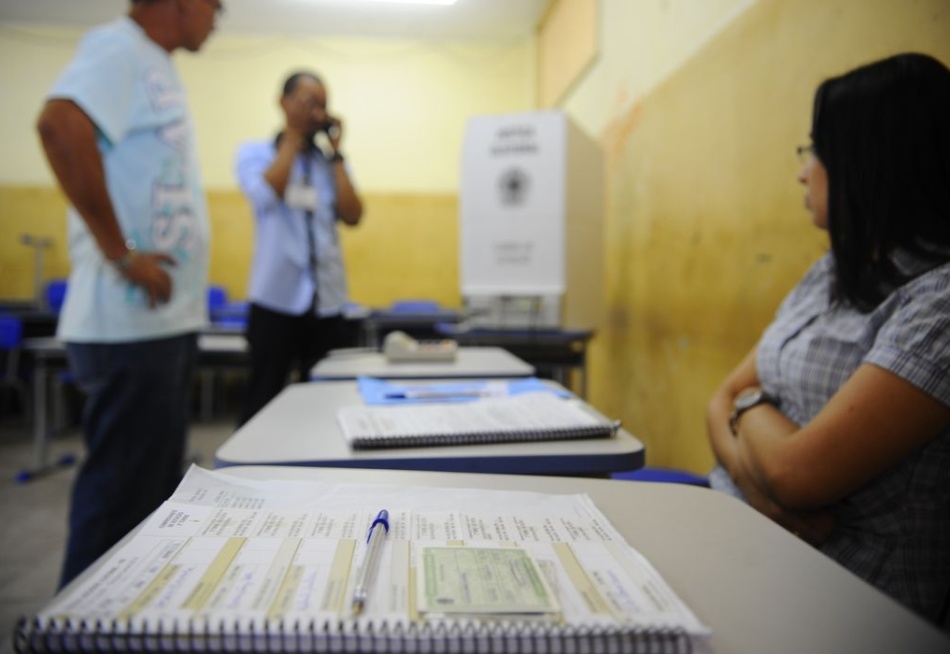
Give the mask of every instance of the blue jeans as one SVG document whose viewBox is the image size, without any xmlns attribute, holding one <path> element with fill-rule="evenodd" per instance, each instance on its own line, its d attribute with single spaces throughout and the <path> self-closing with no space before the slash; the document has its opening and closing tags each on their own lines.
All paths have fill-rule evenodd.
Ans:
<svg viewBox="0 0 950 654">
<path fill-rule="evenodd" d="M 175 489 L 181 478 L 187 435 L 191 379 L 196 357 L 197 339 L 193 332 L 182 336 L 124 343 L 67 343 L 67 351 L 71 368 L 80 386 L 87 396 L 82 419 L 86 454 L 74 484 L 69 519 L 69 534 L 60 587 L 68 583 L 159 506 Z"/>
</svg>

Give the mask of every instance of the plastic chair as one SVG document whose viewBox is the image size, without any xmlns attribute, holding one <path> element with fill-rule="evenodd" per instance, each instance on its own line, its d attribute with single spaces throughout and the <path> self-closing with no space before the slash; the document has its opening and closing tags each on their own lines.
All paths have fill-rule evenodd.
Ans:
<svg viewBox="0 0 950 654">
<path fill-rule="evenodd" d="M 0 314 L 0 350 L 11 350 L 19 347 L 22 341 L 22 320 L 17 317 Z"/>
<path fill-rule="evenodd" d="M 687 471 L 676 469 L 645 466 L 641 469 L 616 473 L 611 474 L 611 479 L 650 482 L 677 483 L 709 488 L 709 482 L 707 477 L 695 474 Z"/>
<path fill-rule="evenodd" d="M 400 300 L 392 302 L 389 310 L 394 313 L 418 313 L 437 312 L 442 309 L 438 302 L 427 300 Z"/>
<path fill-rule="evenodd" d="M 209 318 L 214 326 L 231 330 L 241 330 L 247 327 L 249 304 L 243 301 L 233 302 L 229 301 L 226 289 L 222 286 L 212 285 L 207 290 Z"/>
<path fill-rule="evenodd" d="M 208 287 L 208 307 L 210 312 L 214 312 L 227 306 L 228 302 L 227 290 L 222 286 L 213 285 Z"/>
<path fill-rule="evenodd" d="M 45 293 L 45 300 L 48 310 L 54 313 L 59 314 L 65 301 L 66 295 L 68 288 L 67 280 L 63 279 L 53 279 L 46 282 Z"/>
<path fill-rule="evenodd" d="M 53 413 L 52 429 L 54 433 L 65 427 L 64 410 L 65 400 L 64 395 L 66 386 L 75 384 L 75 377 L 69 369 L 56 373 L 52 378 L 54 386 L 51 398 Z M 68 290 L 68 281 L 64 279 L 51 279 L 46 283 L 45 292 L 46 307 L 52 312 L 58 315 L 61 311 L 65 301 Z"/>
<path fill-rule="evenodd" d="M 17 395 L 20 406 L 24 406 L 24 401 L 26 397 L 26 386 L 19 374 L 19 358 L 22 341 L 22 319 L 13 316 L 0 315 L 0 359 L 4 364 L 0 370 L 0 388 L 10 387 Z M 0 415 L 5 414 L 8 410 L 5 392 L 0 398 Z"/>
<path fill-rule="evenodd" d="M 243 301 L 233 302 L 229 301 L 226 287 L 219 285 L 209 285 L 207 292 L 207 297 L 209 317 L 213 327 L 221 331 L 236 333 L 246 330 L 248 324 L 249 304 Z M 219 371 L 214 368 L 200 371 L 201 418 L 207 420 L 212 417 Z"/>
</svg>

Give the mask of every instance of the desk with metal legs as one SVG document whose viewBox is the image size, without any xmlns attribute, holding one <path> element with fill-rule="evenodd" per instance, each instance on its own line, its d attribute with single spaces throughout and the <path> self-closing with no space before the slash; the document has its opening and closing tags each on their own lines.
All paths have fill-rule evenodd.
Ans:
<svg viewBox="0 0 950 654">
<path fill-rule="evenodd" d="M 580 379 L 579 388 L 574 390 L 582 399 L 587 397 L 587 347 L 594 334 L 594 330 L 536 329 L 504 329 L 470 328 L 459 325 L 444 324 L 436 328 L 441 336 L 455 340 L 461 346 L 491 346 L 503 348 L 536 368 L 539 376 L 549 376 L 563 385 L 570 387 L 569 373 L 573 370 L 578 372 Z"/>
<path fill-rule="evenodd" d="M 362 344 L 369 347 L 378 348 L 381 344 L 383 339 L 389 332 L 398 330 L 403 331 L 416 338 L 436 338 L 435 326 L 443 323 L 450 324 L 460 322 L 463 318 L 463 314 L 455 309 L 439 309 L 407 311 L 403 310 L 381 309 L 370 310 L 363 316 L 362 329 Z"/>
<path fill-rule="evenodd" d="M 621 429 L 612 437 L 580 440 L 402 448 L 354 451 L 347 445 L 337 418 L 339 407 L 363 404 L 356 381 L 329 381 L 289 386 L 225 442 L 215 453 L 215 467 L 239 465 L 290 465 L 502 473 L 606 476 L 613 472 L 635 469 L 644 465 L 644 445 L 626 430 Z M 547 381 L 550 386 L 561 389 L 555 382 Z"/>
<path fill-rule="evenodd" d="M 53 337 L 27 338 L 23 343 L 23 351 L 33 364 L 33 467 L 22 472 L 17 476 L 20 481 L 26 481 L 52 467 L 49 460 L 49 449 L 50 433 L 48 425 L 50 376 L 52 372 L 69 369 L 64 344 Z M 59 462 L 64 465 L 69 465 L 74 461 L 74 457 L 68 456 Z"/>
<path fill-rule="evenodd" d="M 387 379 L 453 379 L 494 377 L 501 378 L 529 377 L 535 375 L 535 367 L 499 347 L 460 347 L 454 360 L 444 361 L 389 362 L 383 353 L 363 350 L 338 350 L 318 362 L 311 370 L 311 381 L 352 380 L 360 376 L 369 376 Z"/>
<path fill-rule="evenodd" d="M 20 481 L 25 481 L 54 467 L 49 456 L 51 432 L 49 421 L 49 392 L 52 372 L 68 370 L 68 361 L 64 342 L 52 337 L 26 339 L 23 343 L 23 351 L 27 359 L 33 362 L 33 467 L 19 474 Z M 199 374 L 204 375 L 220 368 L 244 368 L 247 362 L 246 341 L 241 333 L 216 332 L 199 336 L 197 365 Z M 210 398 L 208 388 L 209 378 L 202 377 L 202 413 L 206 412 Z M 65 457 L 59 464 L 67 465 L 73 462 L 73 457 Z"/>
</svg>

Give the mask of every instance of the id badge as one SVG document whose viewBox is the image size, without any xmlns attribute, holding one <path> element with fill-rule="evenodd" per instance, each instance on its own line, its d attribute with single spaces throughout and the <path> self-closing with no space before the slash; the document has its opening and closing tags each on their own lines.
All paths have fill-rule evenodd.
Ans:
<svg viewBox="0 0 950 654">
<path fill-rule="evenodd" d="M 318 198 L 316 188 L 298 183 L 288 184 L 284 194 L 284 202 L 291 208 L 303 210 L 315 211 L 317 207 L 317 202 Z"/>
</svg>

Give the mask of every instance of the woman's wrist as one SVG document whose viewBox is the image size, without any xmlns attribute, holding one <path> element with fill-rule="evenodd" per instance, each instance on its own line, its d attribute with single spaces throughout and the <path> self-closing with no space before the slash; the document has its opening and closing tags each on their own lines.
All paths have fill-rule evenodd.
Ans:
<svg viewBox="0 0 950 654">
<path fill-rule="evenodd" d="M 733 401 L 732 408 L 729 418 L 729 428 L 733 436 L 737 436 L 739 420 L 744 413 L 753 408 L 762 404 L 769 404 L 773 406 L 778 406 L 779 399 L 768 393 L 758 386 L 754 386 L 746 389 L 740 392 Z"/>
</svg>

